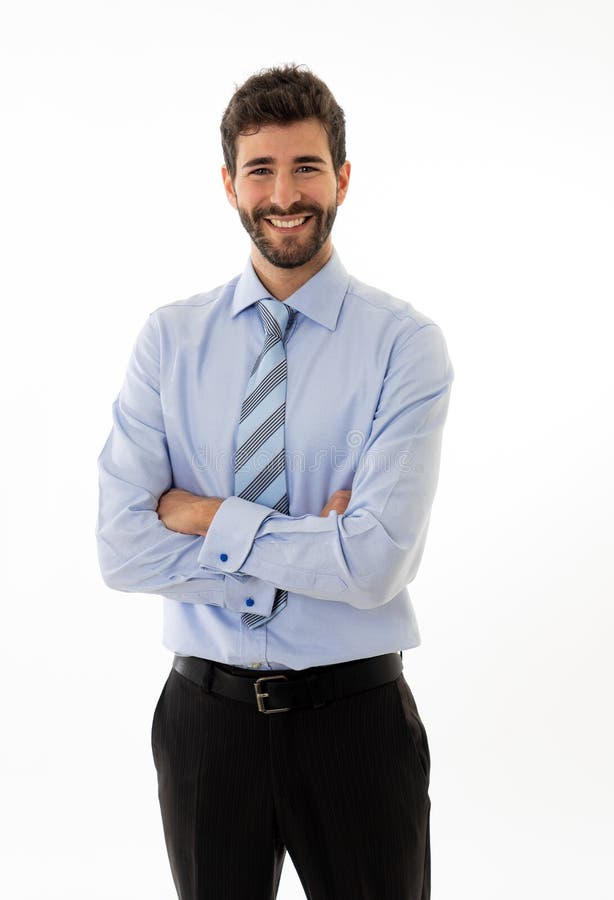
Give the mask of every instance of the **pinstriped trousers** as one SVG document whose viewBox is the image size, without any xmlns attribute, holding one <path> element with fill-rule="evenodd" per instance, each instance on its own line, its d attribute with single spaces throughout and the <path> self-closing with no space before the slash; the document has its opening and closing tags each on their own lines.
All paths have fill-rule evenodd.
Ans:
<svg viewBox="0 0 614 900">
<path fill-rule="evenodd" d="M 153 713 L 151 740 L 166 847 L 179 900 L 275 900 L 287 849 L 308 900 L 430 900 L 429 776 L 430 758 L 426 732 L 403 672 L 394 681 L 338 699 L 318 708 L 299 708 L 266 716 L 248 703 L 207 692 L 172 668 Z M 262 674 L 224 664 L 223 669 L 254 679 Z"/>
</svg>

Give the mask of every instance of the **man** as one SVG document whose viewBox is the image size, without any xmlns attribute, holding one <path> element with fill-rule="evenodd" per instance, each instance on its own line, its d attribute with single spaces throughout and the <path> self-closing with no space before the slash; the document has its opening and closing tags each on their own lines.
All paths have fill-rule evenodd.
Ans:
<svg viewBox="0 0 614 900">
<path fill-rule="evenodd" d="M 344 114 L 325 84 L 304 68 L 289 66 L 267 70 L 248 79 L 234 94 L 222 120 L 223 188 L 251 238 L 251 256 L 242 274 L 220 288 L 154 310 L 136 340 L 123 387 L 113 406 L 113 427 L 100 456 L 100 509 L 97 532 L 101 569 L 107 585 L 118 590 L 156 593 L 164 597 L 164 645 L 174 652 L 173 666 L 157 703 L 152 722 L 152 744 L 166 844 L 180 900 L 267 900 L 276 896 L 286 848 L 309 897 L 318 900 L 424 900 L 430 896 L 429 787 L 430 758 L 426 732 L 402 669 L 402 650 L 421 643 L 407 585 L 414 578 L 423 551 L 435 489 L 453 371 L 440 327 L 408 303 L 358 281 L 346 272 L 332 244 L 331 229 L 349 186 L 350 164 L 345 158 Z"/>
</svg>

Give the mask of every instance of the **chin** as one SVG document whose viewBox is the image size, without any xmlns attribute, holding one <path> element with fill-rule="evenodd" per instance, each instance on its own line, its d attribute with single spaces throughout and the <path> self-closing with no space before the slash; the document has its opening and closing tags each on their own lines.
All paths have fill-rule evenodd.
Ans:
<svg viewBox="0 0 614 900">
<path fill-rule="evenodd" d="M 268 257 L 268 261 L 273 265 L 278 268 L 287 269 L 291 269 L 298 268 L 304 265 L 314 257 L 310 257 L 309 259 L 296 261 L 282 261 L 269 258 Z"/>
</svg>

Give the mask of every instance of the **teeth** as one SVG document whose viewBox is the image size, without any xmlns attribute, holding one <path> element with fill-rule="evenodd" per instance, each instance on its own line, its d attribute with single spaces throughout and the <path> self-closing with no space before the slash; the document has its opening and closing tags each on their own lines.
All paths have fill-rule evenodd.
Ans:
<svg viewBox="0 0 614 900">
<path fill-rule="evenodd" d="M 306 217 L 304 217 L 291 220 L 285 220 L 269 219 L 270 222 L 277 227 L 286 228 L 295 227 L 302 224 L 305 221 Z"/>
</svg>

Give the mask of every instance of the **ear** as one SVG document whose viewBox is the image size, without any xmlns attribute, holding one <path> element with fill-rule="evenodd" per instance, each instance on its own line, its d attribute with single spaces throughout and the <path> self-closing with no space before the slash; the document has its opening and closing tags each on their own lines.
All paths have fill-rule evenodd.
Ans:
<svg viewBox="0 0 614 900">
<path fill-rule="evenodd" d="M 221 171 L 225 192 L 229 202 L 234 209 L 237 209 L 237 202 L 231 177 L 226 167 L 227 166 L 221 166 Z"/>
<path fill-rule="evenodd" d="M 337 205 L 341 205 L 345 198 L 348 189 L 351 170 L 351 166 L 350 162 L 346 160 L 341 167 L 338 174 L 337 201 Z"/>
</svg>

